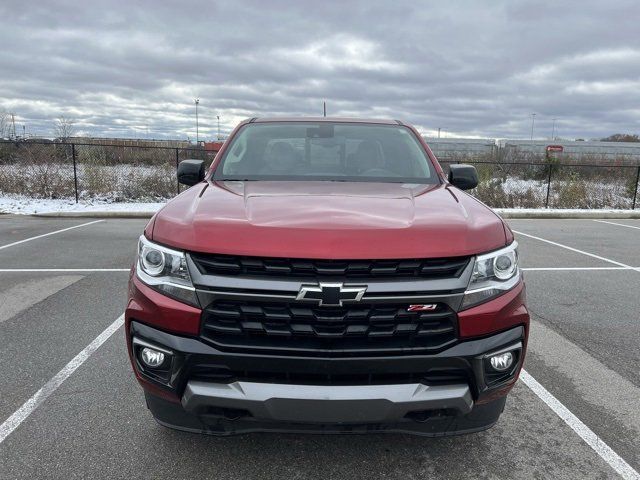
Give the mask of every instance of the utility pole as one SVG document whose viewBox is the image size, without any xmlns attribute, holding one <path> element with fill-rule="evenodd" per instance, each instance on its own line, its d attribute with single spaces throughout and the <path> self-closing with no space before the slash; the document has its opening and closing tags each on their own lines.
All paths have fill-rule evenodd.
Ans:
<svg viewBox="0 0 640 480">
<path fill-rule="evenodd" d="M 440 138 L 441 134 L 441 127 L 438 127 L 438 138 Z"/>
<path fill-rule="evenodd" d="M 552 135 L 552 140 L 555 140 L 555 126 L 557 118 L 553 118 Z"/>
<path fill-rule="evenodd" d="M 326 117 L 326 101 L 323 101 L 323 117 Z"/>
<path fill-rule="evenodd" d="M 220 117 L 221 116 L 217 115 L 217 140 L 220 141 Z"/>
<path fill-rule="evenodd" d="M 195 104 L 196 126 L 196 144 L 199 145 L 199 131 L 198 116 L 198 112 L 199 98 L 197 98 L 194 100 Z"/>
<path fill-rule="evenodd" d="M 13 134 L 12 138 L 15 140 L 16 136 L 15 119 L 15 114 L 13 113 L 11 113 L 12 122 L 12 126 Z"/>
<path fill-rule="evenodd" d="M 531 136 L 530 140 L 533 141 L 534 127 L 534 125 L 536 113 L 532 113 L 531 116 L 532 116 L 531 131 Z"/>
</svg>

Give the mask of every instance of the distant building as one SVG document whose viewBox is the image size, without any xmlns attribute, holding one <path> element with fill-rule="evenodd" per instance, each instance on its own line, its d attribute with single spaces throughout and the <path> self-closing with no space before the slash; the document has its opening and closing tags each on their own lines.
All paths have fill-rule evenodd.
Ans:
<svg viewBox="0 0 640 480">
<path fill-rule="evenodd" d="M 92 137 L 70 137 L 65 141 L 68 143 L 95 145 L 111 145 L 125 147 L 158 147 L 181 148 L 198 148 L 186 140 L 163 140 L 143 139 Z"/>
<path fill-rule="evenodd" d="M 562 147 L 562 153 L 554 153 L 560 158 L 569 158 L 573 159 L 588 158 L 593 158 L 611 160 L 628 160 L 635 164 L 640 158 L 640 142 L 618 142 L 584 141 L 546 140 L 505 140 L 502 146 L 508 158 L 513 158 L 527 156 L 538 156 L 543 157 L 549 146 Z"/>
<path fill-rule="evenodd" d="M 603 162 L 630 165 L 640 165 L 640 142 L 613 142 L 591 141 L 551 140 L 507 140 L 455 138 L 434 138 L 424 137 L 427 143 L 436 156 L 442 161 L 463 159 L 467 157 L 478 160 L 482 157 L 492 157 L 497 160 L 503 161 L 524 162 L 539 161 L 544 159 L 547 153 L 559 159 L 568 161 Z"/>
<path fill-rule="evenodd" d="M 485 155 L 492 155 L 497 148 L 496 139 L 479 139 L 457 138 L 435 138 L 423 137 L 435 155 L 440 159 L 445 160 L 452 157 L 478 156 Z"/>
</svg>

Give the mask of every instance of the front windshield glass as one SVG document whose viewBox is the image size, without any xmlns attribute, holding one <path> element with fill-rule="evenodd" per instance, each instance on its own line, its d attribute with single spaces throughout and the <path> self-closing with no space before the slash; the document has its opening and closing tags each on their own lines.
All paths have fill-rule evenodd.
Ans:
<svg viewBox="0 0 640 480">
<path fill-rule="evenodd" d="M 312 180 L 414 183 L 439 183 L 433 166 L 411 130 L 404 126 L 330 122 L 279 122 L 248 124 L 235 136 L 216 169 L 213 178 L 219 180 Z"/>
</svg>

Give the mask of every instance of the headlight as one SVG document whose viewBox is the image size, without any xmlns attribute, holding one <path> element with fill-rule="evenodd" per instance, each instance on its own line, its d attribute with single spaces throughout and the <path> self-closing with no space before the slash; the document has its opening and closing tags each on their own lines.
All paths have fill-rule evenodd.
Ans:
<svg viewBox="0 0 640 480">
<path fill-rule="evenodd" d="M 514 241 L 512 244 L 505 248 L 487 254 L 476 256 L 474 267 L 470 282 L 464 296 L 461 308 L 464 309 L 484 302 L 502 294 L 516 286 L 520 279 L 520 271 L 518 267 L 518 257 L 517 250 L 518 244 Z"/>
<path fill-rule="evenodd" d="M 145 284 L 161 293 L 192 306 L 199 307 L 194 288 L 188 271 L 184 252 L 173 250 L 163 246 L 152 243 L 142 235 L 139 240 L 136 270 L 138 278 Z"/>
</svg>

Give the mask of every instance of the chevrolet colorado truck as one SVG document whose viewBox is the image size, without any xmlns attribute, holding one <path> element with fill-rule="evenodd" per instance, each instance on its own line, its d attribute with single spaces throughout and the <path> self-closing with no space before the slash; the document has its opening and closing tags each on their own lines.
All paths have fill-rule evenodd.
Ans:
<svg viewBox="0 0 640 480">
<path fill-rule="evenodd" d="M 322 118 L 254 118 L 238 124 L 206 172 L 202 160 L 184 160 L 178 167 L 179 182 L 191 186 L 165 205 L 149 222 L 139 240 L 137 258 L 131 272 L 126 316 L 126 340 L 134 374 L 143 388 L 148 408 L 161 425 L 188 431 L 222 435 L 256 431 L 292 431 L 326 433 L 400 432 L 436 436 L 475 432 L 495 425 L 523 365 L 529 325 L 524 282 L 518 263 L 517 244 L 509 227 L 487 206 L 463 191 L 477 186 L 477 171 L 470 165 L 451 165 L 447 176 L 416 129 L 399 121 Z"/>
</svg>

